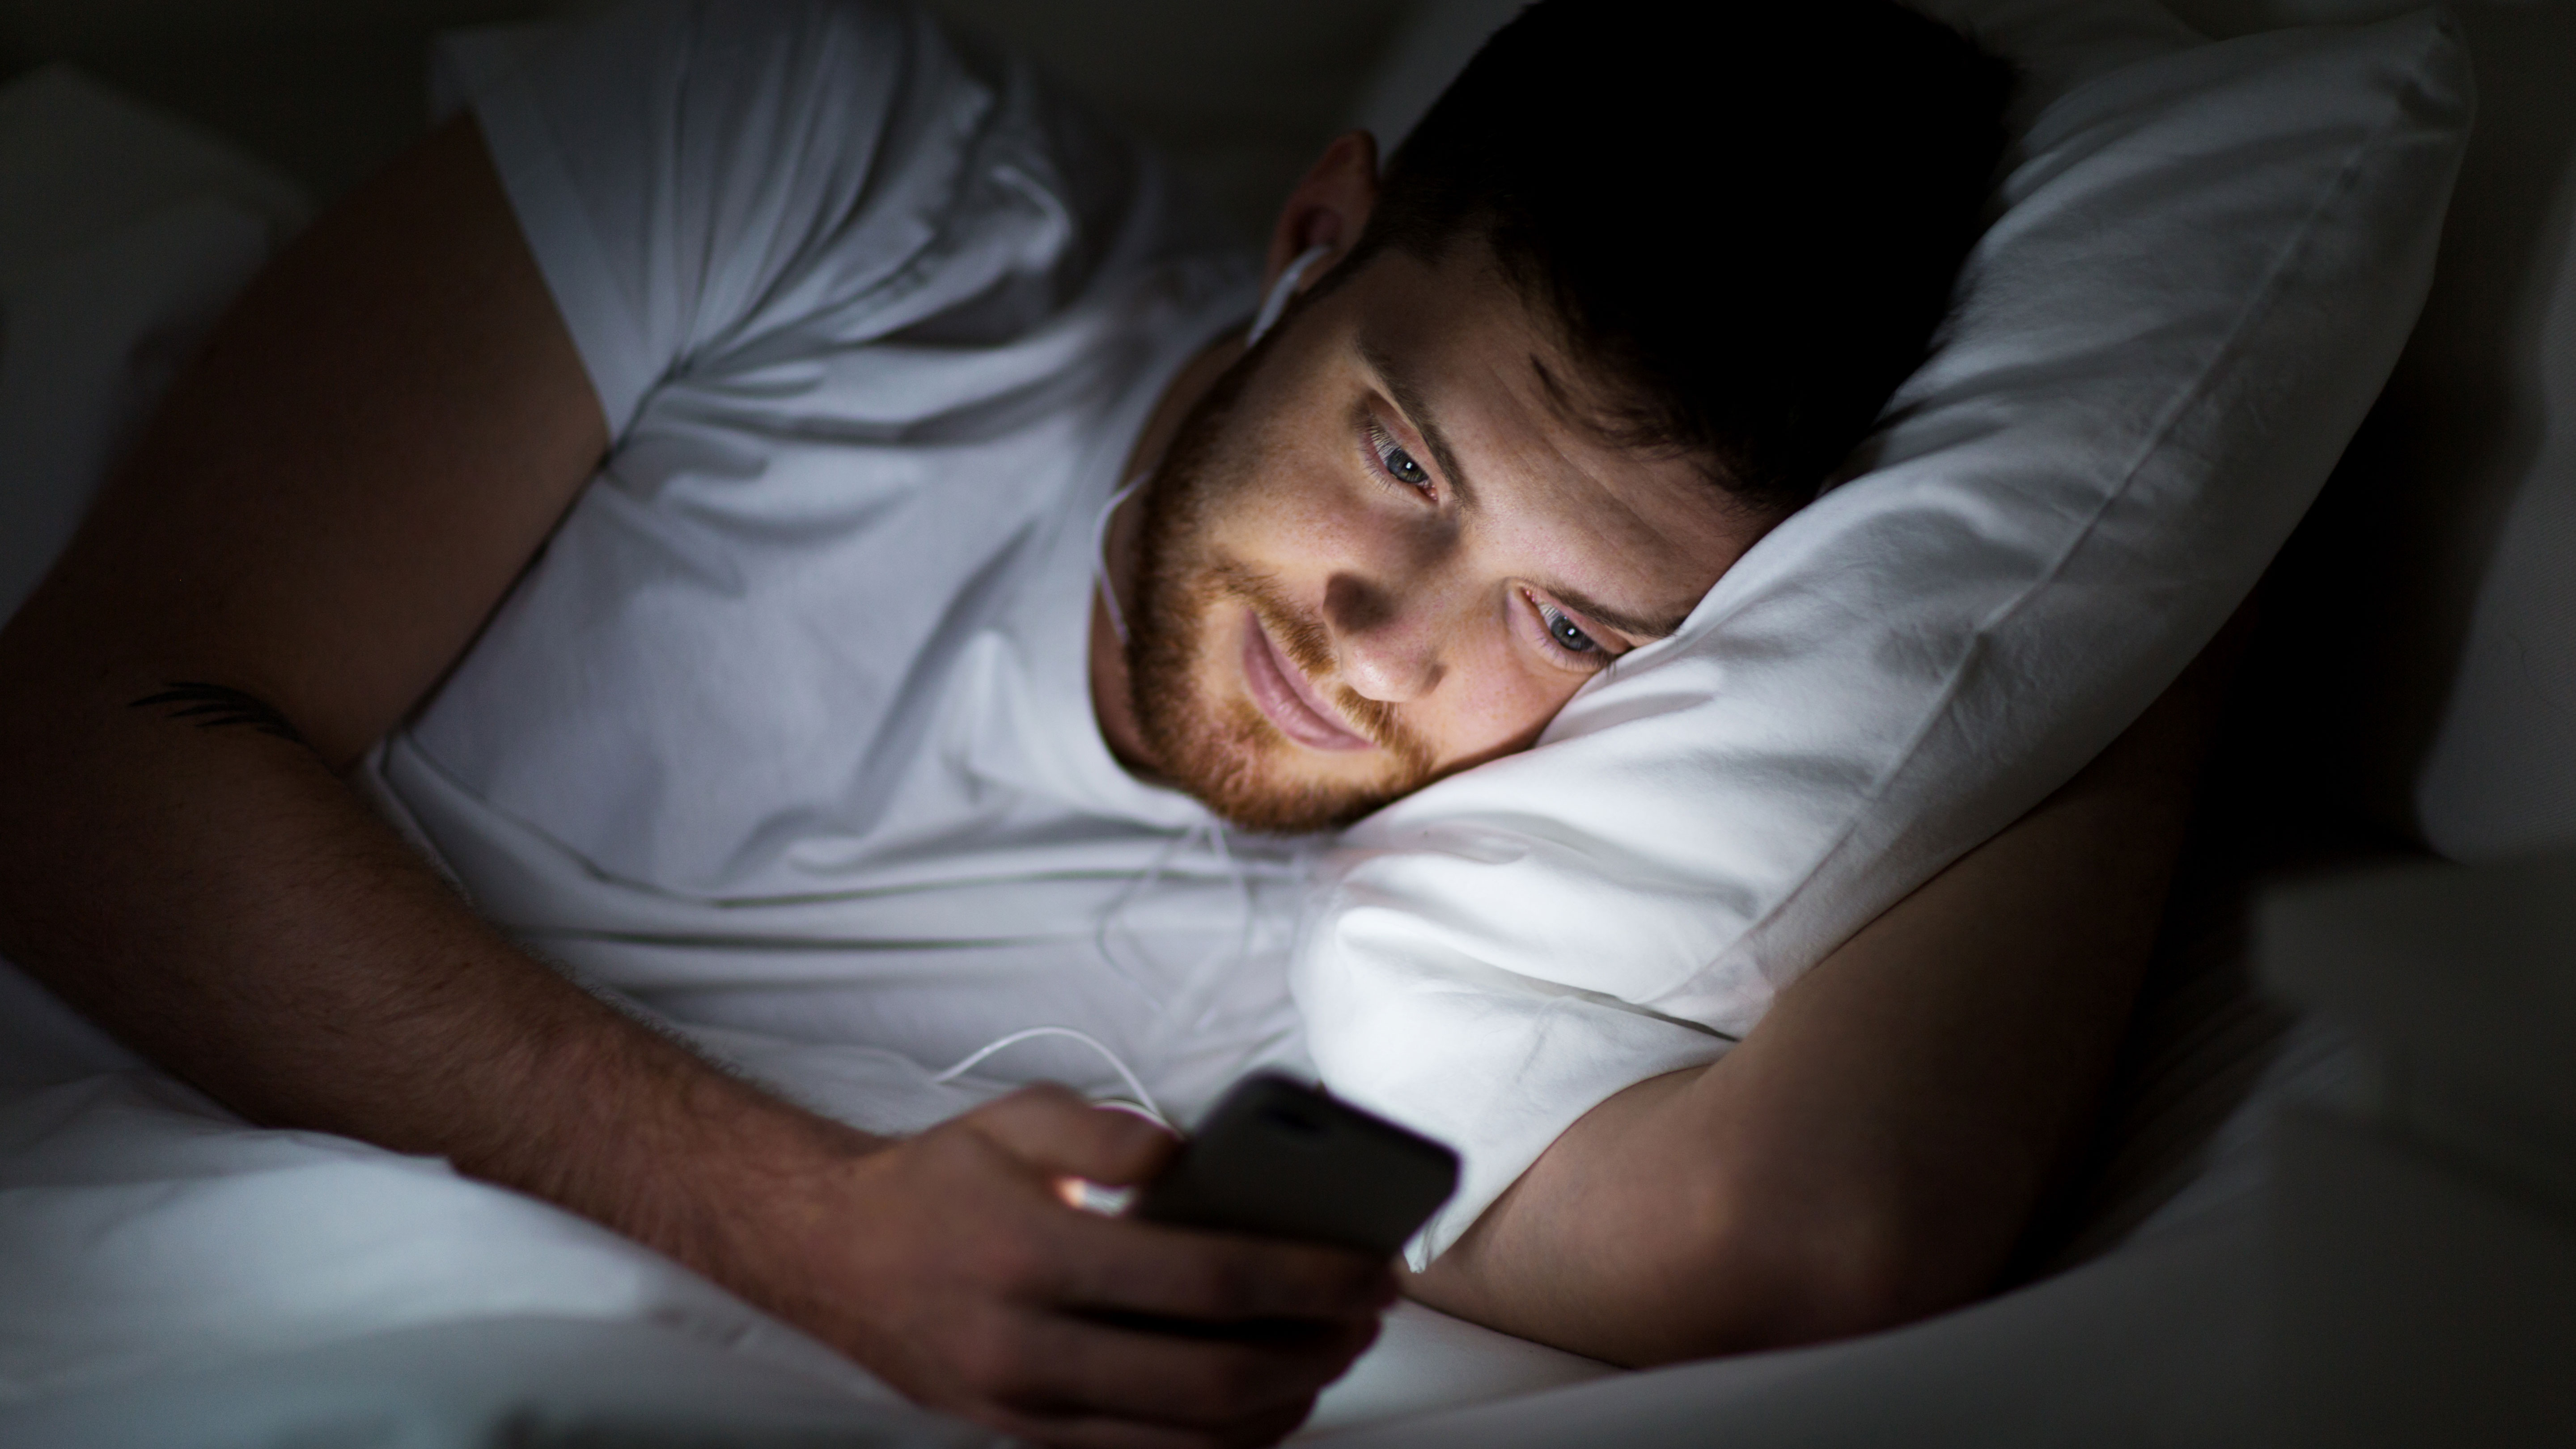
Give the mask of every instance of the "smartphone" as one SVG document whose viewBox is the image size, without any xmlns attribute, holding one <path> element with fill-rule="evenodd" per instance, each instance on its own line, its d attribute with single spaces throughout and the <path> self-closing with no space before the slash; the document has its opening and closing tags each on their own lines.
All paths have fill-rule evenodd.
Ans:
<svg viewBox="0 0 2576 1449">
<path fill-rule="evenodd" d="M 1231 1088 L 1163 1172 L 1139 1190 L 1128 1214 L 1155 1223 L 1287 1238 L 1348 1248 L 1380 1257 L 1391 1256 L 1454 1191 L 1460 1162 L 1452 1149 L 1343 1102 L 1283 1074 L 1258 1072 Z"/>
</svg>

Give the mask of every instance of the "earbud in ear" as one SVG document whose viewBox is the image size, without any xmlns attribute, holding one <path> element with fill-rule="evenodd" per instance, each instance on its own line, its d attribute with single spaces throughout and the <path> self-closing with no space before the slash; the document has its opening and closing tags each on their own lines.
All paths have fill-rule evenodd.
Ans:
<svg viewBox="0 0 2576 1449">
<path fill-rule="evenodd" d="M 1257 343 L 1276 324 L 1306 273 L 1318 262 L 1331 253 L 1330 245 L 1318 244 L 1303 251 L 1286 267 L 1267 293 L 1251 325 L 1246 341 L 1247 347 Z"/>
</svg>

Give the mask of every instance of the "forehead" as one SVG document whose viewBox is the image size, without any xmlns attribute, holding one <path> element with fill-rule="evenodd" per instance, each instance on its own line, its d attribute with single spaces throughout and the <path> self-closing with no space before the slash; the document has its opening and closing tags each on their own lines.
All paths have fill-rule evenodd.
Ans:
<svg viewBox="0 0 2576 1449">
<path fill-rule="evenodd" d="M 1396 248 L 1381 253 L 1345 285 L 1354 364 L 1446 458 L 1437 458 L 1468 515 L 1490 544 L 1637 618 L 1677 623 L 1762 529 L 1683 455 L 1618 446 L 1582 417 L 1597 395 L 1589 376 L 1478 245 L 1457 245 L 1435 266 Z"/>
</svg>

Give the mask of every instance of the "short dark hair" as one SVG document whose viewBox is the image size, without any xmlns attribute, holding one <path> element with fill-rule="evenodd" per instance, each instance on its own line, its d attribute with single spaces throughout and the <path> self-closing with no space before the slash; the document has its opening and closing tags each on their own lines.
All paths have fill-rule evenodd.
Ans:
<svg viewBox="0 0 2576 1449">
<path fill-rule="evenodd" d="M 1957 32 L 1887 0 L 1543 0 L 1494 34 L 1387 162 L 1381 197 L 1345 274 L 1389 246 L 1436 264 L 1462 235 L 1481 234 L 1518 293 L 1557 324 L 1570 356 L 1589 373 L 1565 400 L 1614 443 L 1689 455 L 1737 502 L 1774 517 L 1809 502 L 1927 350 L 1978 224 L 2005 138 L 2002 117 L 2013 74 Z"/>
</svg>

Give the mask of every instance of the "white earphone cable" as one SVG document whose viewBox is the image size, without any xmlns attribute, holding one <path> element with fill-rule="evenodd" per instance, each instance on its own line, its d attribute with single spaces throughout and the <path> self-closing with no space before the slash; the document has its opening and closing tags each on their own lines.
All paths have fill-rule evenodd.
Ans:
<svg viewBox="0 0 2576 1449">
<path fill-rule="evenodd" d="M 1277 323 L 1307 272 L 1319 261 L 1331 253 L 1332 247 L 1319 244 L 1306 249 L 1292 261 L 1270 288 L 1248 331 L 1246 346 L 1258 343 Z"/>
<path fill-rule="evenodd" d="M 951 1082 L 994 1055 L 1012 1046 L 1035 1038 L 1058 1037 L 1070 1039 L 1089 1047 L 1103 1058 L 1135 1099 L 1135 1105 L 1154 1121 L 1168 1129 L 1176 1130 L 1137 1076 L 1111 1048 L 1085 1032 L 1063 1026 L 1037 1026 L 1010 1033 L 979 1048 L 948 1068 L 933 1075 L 932 1082 L 944 1085 Z"/>
</svg>

